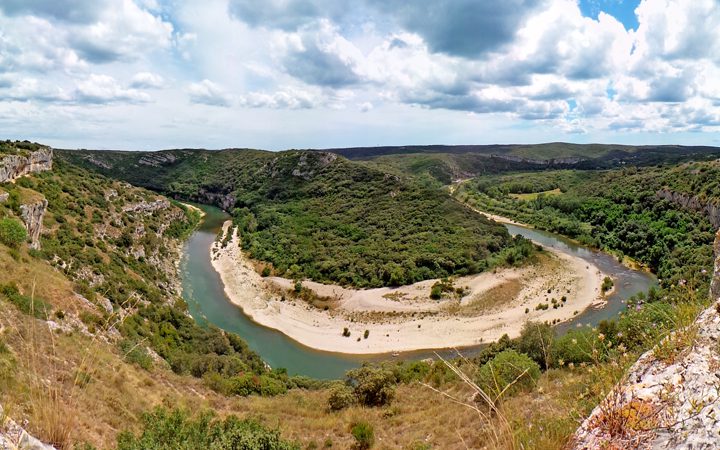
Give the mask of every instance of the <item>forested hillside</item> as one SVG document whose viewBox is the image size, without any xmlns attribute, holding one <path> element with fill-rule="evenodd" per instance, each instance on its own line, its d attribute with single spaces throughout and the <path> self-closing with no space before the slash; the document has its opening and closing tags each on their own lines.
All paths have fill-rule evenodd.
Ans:
<svg viewBox="0 0 720 450">
<path fill-rule="evenodd" d="M 681 192 L 707 192 L 707 202 L 715 202 L 717 181 L 710 175 L 718 163 L 709 162 L 671 167 L 628 168 L 610 171 L 555 171 L 531 174 L 504 175 L 483 177 L 464 183 L 455 195 L 477 208 L 514 218 L 537 227 L 569 236 L 591 246 L 628 256 L 655 271 L 664 284 L 669 286 L 682 280 L 692 280 L 697 284 L 707 287 L 711 275 L 705 270 L 711 265 L 714 230 L 709 217 L 700 210 L 686 208 L 659 195 L 665 189 L 677 189 Z"/>
<path fill-rule="evenodd" d="M 330 153 L 297 151 L 276 153 L 247 150 L 228 150 L 217 152 L 197 150 L 179 150 L 158 152 L 109 152 L 65 151 L 60 153 L 62 158 L 109 175 L 180 198 L 215 204 L 230 212 L 243 233 L 242 245 L 252 258 L 271 264 L 273 274 L 296 278 L 306 277 L 323 282 L 334 282 L 361 287 L 408 284 L 419 280 L 479 272 L 498 265 L 520 263 L 533 252 L 532 246 L 521 238 L 512 239 L 504 227 L 481 217 L 454 201 L 438 188 L 424 185 L 412 179 L 348 160 Z"/>
<path fill-rule="evenodd" d="M 558 142 L 553 143 L 526 145 L 484 145 L 372 147 L 344 148 L 328 150 L 355 160 L 364 160 L 386 168 L 393 168 L 401 172 L 423 177 L 432 181 L 448 184 L 454 181 L 477 176 L 517 171 L 539 171 L 551 169 L 574 169 L 591 170 L 617 168 L 628 165 L 641 166 L 676 163 L 693 160 L 706 160 L 720 157 L 720 148 L 704 146 L 638 146 L 599 144 L 574 144 Z"/>
</svg>

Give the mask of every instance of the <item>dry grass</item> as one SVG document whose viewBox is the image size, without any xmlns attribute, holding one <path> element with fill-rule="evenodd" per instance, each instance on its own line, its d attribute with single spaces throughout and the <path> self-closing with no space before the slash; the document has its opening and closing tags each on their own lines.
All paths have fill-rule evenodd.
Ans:
<svg viewBox="0 0 720 450">
<path fill-rule="evenodd" d="M 513 194 L 508 194 L 510 197 L 521 200 L 526 201 L 531 201 L 536 200 L 538 196 L 543 195 L 550 196 L 559 195 L 563 192 L 558 188 L 552 190 L 533 193 Z"/>
<path fill-rule="evenodd" d="M 446 311 L 451 314 L 471 317 L 486 314 L 498 310 L 512 302 L 516 299 L 525 286 L 523 280 L 516 279 L 512 279 L 478 294 L 465 304 L 455 303 L 447 306 Z"/>
</svg>

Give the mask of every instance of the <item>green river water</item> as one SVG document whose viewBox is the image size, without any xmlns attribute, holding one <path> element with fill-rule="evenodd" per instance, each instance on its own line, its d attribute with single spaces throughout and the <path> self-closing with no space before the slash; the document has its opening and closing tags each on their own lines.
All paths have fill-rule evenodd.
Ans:
<svg viewBox="0 0 720 450">
<path fill-rule="evenodd" d="M 322 379 L 341 378 L 346 370 L 359 366 L 364 362 L 370 362 L 393 358 L 389 355 L 349 355 L 317 351 L 301 345 L 279 332 L 254 323 L 237 307 L 231 303 L 225 294 L 223 285 L 219 276 L 212 266 L 210 258 L 210 248 L 222 225 L 230 216 L 216 207 L 198 205 L 207 213 L 202 223 L 185 244 L 181 265 L 183 296 L 193 317 L 201 324 L 211 324 L 240 336 L 272 367 L 285 367 L 290 374 L 299 374 Z M 593 325 L 604 319 L 614 316 L 624 309 L 624 301 L 635 293 L 648 290 L 657 281 L 651 274 L 626 268 L 610 255 L 588 249 L 575 244 L 556 234 L 512 225 L 506 225 L 511 234 L 520 234 L 541 244 L 572 253 L 596 265 L 604 272 L 615 278 L 616 287 L 605 306 L 598 309 L 590 308 L 570 321 L 556 327 L 561 333 L 571 327 L 588 324 Z M 402 353 L 401 359 L 413 359 L 434 356 L 434 350 Z M 463 351 L 469 355 L 479 348 L 470 348 Z M 441 353 L 448 355 L 454 353 L 447 350 Z"/>
</svg>

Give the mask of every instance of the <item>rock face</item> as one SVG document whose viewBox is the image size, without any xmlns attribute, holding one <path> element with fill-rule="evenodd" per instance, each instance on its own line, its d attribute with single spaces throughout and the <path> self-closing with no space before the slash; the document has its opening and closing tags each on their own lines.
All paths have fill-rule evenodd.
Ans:
<svg viewBox="0 0 720 450">
<path fill-rule="evenodd" d="M 644 353 L 631 368 L 625 378 L 592 413 L 583 423 L 576 433 L 571 448 L 579 450 L 602 448 L 613 449 L 715 449 L 720 447 L 720 300 L 720 232 L 717 233 L 714 247 L 715 253 L 714 275 L 711 286 L 711 295 L 715 303 L 700 314 L 697 320 L 687 329 L 692 331 L 691 347 L 681 352 L 669 363 L 656 358 L 654 349 Z M 623 435 L 609 432 L 609 424 L 613 417 L 623 422 L 625 429 Z"/>
<path fill-rule="evenodd" d="M 550 159 L 540 159 L 528 158 L 512 155 L 492 154 L 491 157 L 514 162 L 532 164 L 543 166 L 564 166 L 566 165 L 571 166 L 587 160 L 585 158 L 577 157 L 554 158 Z"/>
<path fill-rule="evenodd" d="M 142 213 L 151 213 L 158 210 L 163 210 L 168 208 L 171 206 L 169 201 L 164 199 L 160 199 L 152 202 L 143 201 L 136 203 L 126 205 L 122 207 L 123 212 Z"/>
<path fill-rule="evenodd" d="M 52 149 L 48 147 L 31 152 L 27 155 L 8 155 L 0 158 L 0 183 L 17 180 L 16 179 L 29 174 L 52 169 L 53 153 Z"/>
<path fill-rule="evenodd" d="M 45 444 L 29 434 L 23 428 L 10 418 L 5 417 L 1 407 L 0 408 L 0 450 L 56 450 L 53 446 Z"/>
<path fill-rule="evenodd" d="M 44 215 L 46 211 L 48 203 L 46 199 L 42 199 L 42 200 L 32 203 L 20 205 L 21 218 L 25 225 L 31 241 L 30 248 L 38 250 L 40 247 L 40 235 L 42 231 L 43 221 Z"/>
<path fill-rule="evenodd" d="M 674 203 L 686 209 L 702 213 L 706 216 L 714 227 L 720 227 L 720 206 L 704 201 L 696 196 L 691 196 L 687 194 L 675 192 L 668 189 L 662 189 L 656 193 L 656 196 Z"/>
</svg>

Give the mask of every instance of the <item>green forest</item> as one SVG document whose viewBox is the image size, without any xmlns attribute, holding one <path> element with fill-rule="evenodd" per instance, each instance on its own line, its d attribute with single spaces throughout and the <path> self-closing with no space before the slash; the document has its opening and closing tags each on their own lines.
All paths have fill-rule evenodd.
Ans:
<svg viewBox="0 0 720 450">
<path fill-rule="evenodd" d="M 61 156 L 73 162 L 179 198 L 217 204 L 230 212 L 242 233 L 242 245 L 252 258 L 269 263 L 277 275 L 364 287 L 403 285 L 426 279 L 480 272 L 499 265 L 520 264 L 533 254 L 535 247 L 522 238 L 512 238 L 503 226 L 493 223 L 450 198 L 440 187 L 422 183 L 410 177 L 386 171 L 327 153 L 295 151 L 276 153 L 247 150 L 229 150 L 218 152 L 179 150 L 154 154 L 118 152 L 62 152 Z"/>
</svg>

